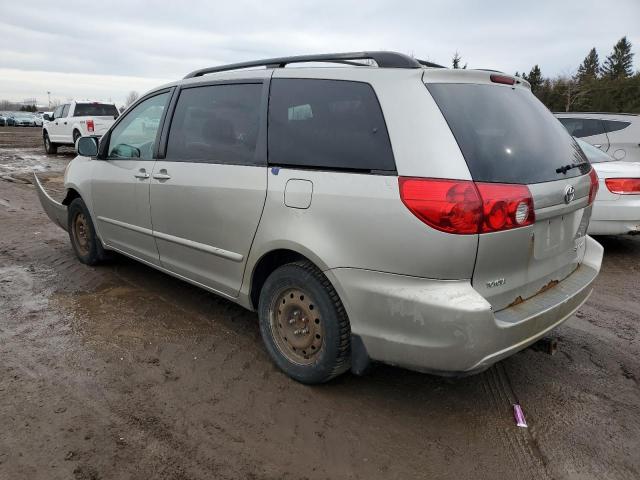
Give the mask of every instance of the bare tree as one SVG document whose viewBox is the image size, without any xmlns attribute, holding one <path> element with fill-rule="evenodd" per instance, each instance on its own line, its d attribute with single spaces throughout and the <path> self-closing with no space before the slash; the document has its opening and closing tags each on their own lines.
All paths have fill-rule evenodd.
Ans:
<svg viewBox="0 0 640 480">
<path fill-rule="evenodd" d="M 127 108 L 128 107 L 136 101 L 139 97 L 140 96 L 138 92 L 134 90 L 130 91 L 125 100 L 125 104 Z"/>
</svg>

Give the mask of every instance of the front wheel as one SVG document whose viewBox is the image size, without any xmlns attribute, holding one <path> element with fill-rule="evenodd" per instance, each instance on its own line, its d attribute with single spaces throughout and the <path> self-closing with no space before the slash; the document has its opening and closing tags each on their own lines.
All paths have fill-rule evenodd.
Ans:
<svg viewBox="0 0 640 480">
<path fill-rule="evenodd" d="M 71 243 L 74 251 L 79 260 L 83 263 L 89 265 L 96 265 L 105 259 L 105 252 L 99 239 L 96 234 L 89 211 L 84 202 L 81 198 L 75 198 L 68 207 L 68 230 Z"/>
<path fill-rule="evenodd" d="M 48 154 L 56 154 L 57 152 L 57 144 L 52 143 L 49 138 L 48 133 L 45 132 L 43 137 L 44 143 L 45 152 Z"/>
<path fill-rule="evenodd" d="M 292 378 L 302 383 L 311 384 L 323 383 L 345 372 L 350 366 L 350 324 L 345 310 L 335 290 L 324 274 L 308 261 L 302 261 L 285 265 L 277 269 L 268 277 L 260 293 L 259 308 L 259 318 L 262 337 L 269 354 L 276 365 Z"/>
</svg>

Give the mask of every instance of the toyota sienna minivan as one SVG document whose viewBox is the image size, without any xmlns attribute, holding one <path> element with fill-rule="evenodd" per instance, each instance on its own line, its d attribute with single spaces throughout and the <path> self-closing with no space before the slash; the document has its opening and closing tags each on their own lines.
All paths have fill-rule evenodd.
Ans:
<svg viewBox="0 0 640 480">
<path fill-rule="evenodd" d="M 81 137 L 76 144 L 79 154 L 65 171 L 66 196 L 61 204 L 53 201 L 36 181 L 42 205 L 52 220 L 68 231 L 72 247 L 81 262 L 94 266 L 111 251 L 118 252 L 256 311 L 266 349 L 279 368 L 304 384 L 324 382 L 346 371 L 363 372 L 372 360 L 442 375 L 462 375 L 480 371 L 535 342 L 570 317 L 587 299 L 601 264 L 603 248 L 586 234 L 598 179 L 577 143 L 520 79 L 492 71 L 447 69 L 393 52 L 364 52 L 271 59 L 203 69 L 147 93 L 125 112 L 102 138 Z"/>
</svg>

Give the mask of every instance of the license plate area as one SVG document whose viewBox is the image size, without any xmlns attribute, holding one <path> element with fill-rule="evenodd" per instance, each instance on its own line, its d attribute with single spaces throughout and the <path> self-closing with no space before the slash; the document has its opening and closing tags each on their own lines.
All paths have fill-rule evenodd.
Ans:
<svg viewBox="0 0 640 480">
<path fill-rule="evenodd" d="M 582 209 L 537 222 L 534 231 L 534 257 L 538 260 L 555 257 L 566 252 L 575 252 L 574 248 L 576 238 L 581 226 L 585 209 Z M 588 226 L 588 217 L 586 223 Z"/>
</svg>

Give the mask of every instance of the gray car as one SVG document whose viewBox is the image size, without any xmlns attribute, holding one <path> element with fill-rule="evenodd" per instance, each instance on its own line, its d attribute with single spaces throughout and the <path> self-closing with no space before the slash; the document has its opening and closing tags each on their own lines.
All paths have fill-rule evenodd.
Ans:
<svg viewBox="0 0 640 480">
<path fill-rule="evenodd" d="M 79 260 L 92 266 L 104 259 L 108 250 L 116 251 L 257 311 L 264 344 L 276 364 L 292 378 L 305 383 L 322 383 L 346 371 L 364 372 L 371 360 L 444 375 L 473 374 L 530 345 L 569 318 L 589 296 L 602 260 L 603 248 L 586 234 L 598 179 L 574 140 L 520 79 L 489 71 L 451 70 L 389 51 L 279 58 L 204 69 L 149 92 L 123 114 L 102 138 L 82 137 L 77 144 L 79 156 L 71 162 L 65 176 L 66 198 L 59 205 L 37 184 L 41 202 L 51 219 L 67 230 Z"/>
</svg>

